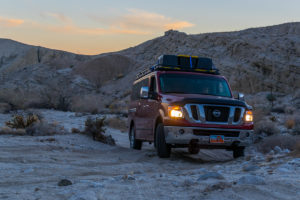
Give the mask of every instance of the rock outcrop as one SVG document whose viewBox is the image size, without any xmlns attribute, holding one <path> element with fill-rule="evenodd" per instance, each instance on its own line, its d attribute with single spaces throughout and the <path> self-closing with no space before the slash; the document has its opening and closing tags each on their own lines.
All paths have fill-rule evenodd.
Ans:
<svg viewBox="0 0 300 200">
<path fill-rule="evenodd" d="M 154 64 L 158 56 L 162 54 L 185 54 L 211 57 L 221 73 L 228 78 L 233 90 L 239 91 L 250 94 L 270 90 L 284 94 L 293 93 L 300 89 L 300 22 L 259 28 L 254 28 L 233 32 L 210 33 L 191 35 L 172 30 L 165 32 L 165 35 L 143 43 L 134 47 L 114 53 L 109 53 L 93 56 L 87 56 L 22 44 L 8 39 L 0 39 L 0 102 L 9 103 L 14 107 L 21 108 L 33 106 L 58 108 L 55 104 L 61 103 L 62 99 L 68 99 L 68 105 L 72 110 L 72 101 L 79 98 L 86 99 L 87 94 L 97 98 L 101 105 L 98 109 L 102 110 L 106 108 L 119 107 L 124 110 L 130 93 L 132 83 L 136 73 Z"/>
</svg>

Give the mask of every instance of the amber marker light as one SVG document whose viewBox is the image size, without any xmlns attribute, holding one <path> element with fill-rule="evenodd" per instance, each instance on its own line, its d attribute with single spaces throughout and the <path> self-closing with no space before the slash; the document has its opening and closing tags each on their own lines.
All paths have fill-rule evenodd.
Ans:
<svg viewBox="0 0 300 200">
<path fill-rule="evenodd" d="M 178 106 L 169 106 L 168 109 L 169 116 L 173 118 L 183 118 L 183 112 L 182 107 Z"/>
<path fill-rule="evenodd" d="M 248 122 L 253 122 L 253 112 L 249 110 L 247 112 L 246 110 L 245 117 L 245 121 Z"/>
</svg>

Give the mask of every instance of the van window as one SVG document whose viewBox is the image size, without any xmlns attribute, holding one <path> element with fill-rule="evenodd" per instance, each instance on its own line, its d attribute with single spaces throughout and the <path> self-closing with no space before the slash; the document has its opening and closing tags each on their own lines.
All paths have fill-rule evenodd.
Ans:
<svg viewBox="0 0 300 200">
<path fill-rule="evenodd" d="M 131 100 L 138 100 L 140 97 L 140 91 L 141 87 L 145 86 L 149 86 L 149 79 L 148 77 L 135 83 L 132 88 Z"/>
</svg>

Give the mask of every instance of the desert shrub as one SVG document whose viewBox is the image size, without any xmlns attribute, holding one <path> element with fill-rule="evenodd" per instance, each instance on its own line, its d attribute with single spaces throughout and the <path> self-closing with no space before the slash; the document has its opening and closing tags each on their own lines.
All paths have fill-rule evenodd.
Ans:
<svg viewBox="0 0 300 200">
<path fill-rule="evenodd" d="M 8 113 L 12 108 L 10 104 L 2 102 L 0 102 L 0 113 Z"/>
<path fill-rule="evenodd" d="M 80 133 L 81 131 L 77 128 L 72 128 L 71 131 L 73 133 Z"/>
<path fill-rule="evenodd" d="M 261 121 L 267 116 L 270 114 L 270 110 L 266 108 L 254 108 L 253 112 L 254 118 L 254 122 L 255 124 L 260 122 Z"/>
<path fill-rule="evenodd" d="M 295 124 L 293 130 L 295 134 L 300 134 L 300 116 L 295 116 L 294 121 L 295 119 Z"/>
<path fill-rule="evenodd" d="M 271 93 L 267 95 L 266 98 L 267 100 L 271 102 L 276 101 L 276 96 L 273 94 Z"/>
<path fill-rule="evenodd" d="M 106 123 L 109 127 L 120 130 L 124 132 L 127 130 L 126 121 L 118 117 L 113 117 L 115 118 L 110 118 L 106 120 Z"/>
<path fill-rule="evenodd" d="M 287 129 L 291 129 L 295 126 L 295 122 L 294 118 L 288 118 L 285 122 L 285 126 Z"/>
<path fill-rule="evenodd" d="M 254 132 L 257 134 L 262 134 L 264 133 L 269 136 L 272 135 L 280 133 L 280 131 L 278 127 L 277 128 L 276 123 L 271 122 L 262 120 L 262 121 L 259 122 L 255 124 L 254 128 Z"/>
<path fill-rule="evenodd" d="M 262 142 L 258 143 L 257 148 L 260 152 L 265 153 L 267 153 L 271 151 L 274 147 L 278 146 L 282 149 L 288 149 L 292 151 L 295 150 L 296 146 L 300 141 L 300 137 L 296 136 L 284 135 L 273 135 L 275 136 L 266 137 Z"/>
<path fill-rule="evenodd" d="M 77 112 L 87 112 L 95 114 L 100 112 L 99 111 L 103 109 L 104 106 L 102 101 L 101 100 L 101 96 L 99 95 L 94 94 L 94 95 L 76 96 L 72 98 L 71 109 L 72 111 Z"/>
<path fill-rule="evenodd" d="M 294 146 L 294 148 L 292 152 L 291 153 L 292 156 L 300 158 L 300 140 L 298 140 Z"/>
<path fill-rule="evenodd" d="M 286 106 L 288 107 L 285 107 L 284 112 L 287 114 L 293 114 L 295 110 L 295 108 L 290 106 Z"/>
<path fill-rule="evenodd" d="M 282 106 L 277 106 L 271 109 L 273 110 L 270 111 L 274 112 L 279 113 L 284 113 L 285 112 L 285 108 Z"/>
<path fill-rule="evenodd" d="M 27 128 L 31 126 L 35 123 L 39 122 L 40 120 L 38 116 L 34 114 L 29 114 L 26 116 L 20 115 L 16 115 L 9 121 L 5 122 L 6 126 L 10 127 L 11 128 L 19 129 L 23 129 Z"/>
<path fill-rule="evenodd" d="M 105 133 L 104 125 L 105 117 L 103 118 L 99 118 L 93 119 L 90 117 L 89 116 L 85 122 L 85 128 L 84 133 L 90 135 L 92 135 L 93 139 L 94 140 L 102 142 L 106 144 L 113 145 L 115 145 L 115 141 L 112 137 L 111 135 L 107 136 L 103 133 Z"/>
</svg>

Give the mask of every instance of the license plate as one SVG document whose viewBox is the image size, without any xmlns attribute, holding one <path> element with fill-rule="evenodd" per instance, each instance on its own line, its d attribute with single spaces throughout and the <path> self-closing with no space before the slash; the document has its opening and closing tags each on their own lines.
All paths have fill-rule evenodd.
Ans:
<svg viewBox="0 0 300 200">
<path fill-rule="evenodd" d="M 210 135 L 210 143 L 224 143 L 224 136 L 222 135 Z"/>
</svg>

